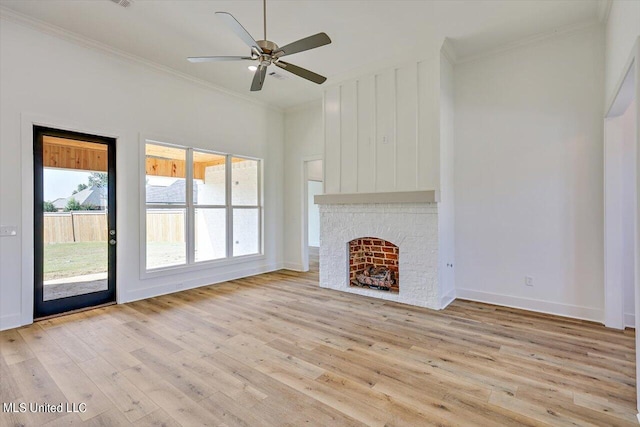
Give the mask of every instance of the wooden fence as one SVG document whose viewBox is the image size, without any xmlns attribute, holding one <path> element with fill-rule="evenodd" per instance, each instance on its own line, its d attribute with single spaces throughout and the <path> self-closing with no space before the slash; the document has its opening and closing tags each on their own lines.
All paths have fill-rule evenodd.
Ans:
<svg viewBox="0 0 640 427">
<path fill-rule="evenodd" d="M 44 213 L 44 244 L 51 243 L 93 242 L 96 241 L 107 241 L 108 234 L 107 227 L 106 213 L 100 211 L 96 212 L 88 211 L 76 211 L 72 212 L 50 213 Z"/>
<path fill-rule="evenodd" d="M 44 213 L 44 243 L 102 242 L 108 240 L 107 219 L 105 211 L 74 211 L 66 212 Z M 184 230 L 184 214 L 182 210 L 162 210 L 148 211 L 147 220 L 147 239 L 151 242 L 184 242 L 185 235 Z"/>
</svg>

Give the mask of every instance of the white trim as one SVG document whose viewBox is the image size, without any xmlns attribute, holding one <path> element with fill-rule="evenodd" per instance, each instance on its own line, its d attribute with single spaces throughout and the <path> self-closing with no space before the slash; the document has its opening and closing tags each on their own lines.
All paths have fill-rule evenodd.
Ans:
<svg viewBox="0 0 640 427">
<path fill-rule="evenodd" d="M 640 425 L 640 413 L 638 413 L 636 417 L 637 417 L 639 423 Z"/>
<path fill-rule="evenodd" d="M 467 63 L 499 55 L 515 49 L 540 43 L 547 42 L 552 39 L 569 36 L 575 33 L 588 30 L 601 25 L 598 21 L 588 21 L 577 24 L 568 26 L 563 28 L 541 33 L 512 42 L 503 45 L 486 51 L 461 57 L 457 57 L 456 64 Z"/>
<path fill-rule="evenodd" d="M 603 119 L 604 123 L 603 147 L 604 161 L 604 169 L 603 176 L 605 181 L 604 192 L 604 235 L 605 241 L 604 264 L 605 268 L 604 293 L 604 318 L 606 326 L 621 329 L 628 325 L 628 315 L 624 313 L 623 305 L 624 292 L 617 269 L 621 268 L 617 261 L 620 255 L 616 253 L 609 254 L 608 245 L 609 239 L 613 239 L 616 234 L 616 230 L 610 231 L 607 219 L 607 204 L 610 199 L 607 189 L 607 172 L 610 161 L 606 155 L 607 151 L 607 119 L 620 114 L 619 97 L 623 97 L 622 103 L 631 102 L 633 98 L 638 98 L 640 91 L 640 65 L 638 61 L 640 57 L 640 37 L 638 37 L 622 70 L 615 86 L 612 94 L 606 104 L 605 114 Z M 636 116 L 636 147 L 640 147 L 640 119 Z M 639 294 L 638 284 L 639 269 L 636 265 L 635 270 L 636 279 L 635 294 Z M 638 252 L 639 245 L 636 237 L 635 247 Z M 609 296 L 618 294 L 619 298 L 609 298 Z M 640 300 L 635 296 L 635 305 Z M 613 271 L 609 271 L 609 267 L 615 267 Z M 637 210 L 633 217 L 639 216 Z M 635 75 L 629 74 L 635 69 Z M 636 173 L 639 165 L 636 161 Z M 635 88 L 630 85 L 633 80 Z M 637 316 L 633 315 L 634 321 Z"/>
<path fill-rule="evenodd" d="M 308 268 L 305 270 L 303 265 L 301 264 L 289 262 L 285 262 L 283 265 L 283 269 L 299 272 L 303 272 L 308 271 Z"/>
<path fill-rule="evenodd" d="M 627 327 L 631 328 L 635 328 L 635 313 L 625 313 L 624 316 L 624 326 Z"/>
<path fill-rule="evenodd" d="M 251 255 L 247 255 L 230 258 L 223 258 L 212 260 L 196 262 L 192 264 L 183 264 L 171 266 L 155 268 L 147 270 L 141 275 L 140 279 L 144 280 L 161 277 L 165 277 L 178 274 L 182 274 L 190 272 L 224 267 L 226 266 L 257 261 L 262 261 L 266 259 L 266 255 L 262 254 L 255 254 Z"/>
<path fill-rule="evenodd" d="M 126 303 L 135 301 L 173 293 L 185 290 L 206 286 L 243 278 L 267 273 L 283 269 L 282 264 L 272 263 L 250 268 L 234 270 L 219 274 L 207 275 L 203 277 L 183 282 L 178 282 L 128 291 L 123 297 L 122 303 Z"/>
<path fill-rule="evenodd" d="M 282 108 L 250 97 L 188 74 L 118 49 L 62 28 L 0 6 L 0 19 L 5 19 L 73 43 L 77 45 L 114 56 L 119 58 L 184 80 L 201 87 L 239 99 L 278 112 L 283 112 Z"/>
<path fill-rule="evenodd" d="M 444 309 L 456 299 L 456 290 L 452 289 L 447 294 L 442 296 L 440 299 L 440 309 Z"/>
<path fill-rule="evenodd" d="M 505 295 L 458 288 L 456 291 L 457 298 L 521 309 L 537 312 L 561 316 L 598 322 L 602 324 L 603 312 L 601 309 L 565 304 L 547 301 Z"/>
<path fill-rule="evenodd" d="M 290 269 L 297 271 L 305 272 L 309 270 L 308 230 L 308 163 L 314 161 L 323 160 L 323 187 L 325 177 L 324 172 L 325 164 L 324 159 L 322 154 L 315 154 L 317 155 L 306 156 L 302 158 L 302 192 L 302 198 L 300 207 L 302 215 L 300 223 L 301 227 L 300 254 L 301 252 L 301 265 L 297 265 L 294 263 L 286 263 L 295 267 Z"/>
<path fill-rule="evenodd" d="M 139 276 L 140 280 L 163 277 L 188 272 L 221 267 L 248 262 L 265 260 L 263 231 L 264 213 L 263 205 L 262 170 L 263 159 L 243 155 L 226 153 L 184 145 L 179 138 L 168 138 L 141 134 L 139 136 L 139 176 L 140 196 L 139 200 L 140 212 L 139 224 L 140 244 Z M 146 263 L 146 218 L 147 210 L 151 205 L 146 204 L 146 147 L 147 143 L 162 146 L 173 147 L 185 150 L 186 198 L 184 205 L 176 205 L 175 208 L 185 210 L 185 244 L 186 256 L 184 264 L 148 269 Z M 226 258 L 196 262 L 194 258 L 195 243 L 193 238 L 195 227 L 193 219 L 197 208 L 207 208 L 207 206 L 194 205 L 192 200 L 193 156 L 193 151 L 217 154 L 225 157 L 225 205 L 213 207 L 217 209 L 225 209 L 226 215 Z M 240 158 L 258 162 L 258 206 L 232 206 L 232 158 Z M 260 253 L 237 256 L 233 256 L 233 209 L 257 209 L 259 214 L 258 235 L 259 240 L 258 245 Z M 169 205 L 158 205 L 158 207 L 170 209 L 174 207 Z"/>
<path fill-rule="evenodd" d="M 26 324 L 22 322 L 22 317 L 21 313 L 13 313 L 15 314 L 0 316 L 0 331 L 16 328 Z"/>
</svg>

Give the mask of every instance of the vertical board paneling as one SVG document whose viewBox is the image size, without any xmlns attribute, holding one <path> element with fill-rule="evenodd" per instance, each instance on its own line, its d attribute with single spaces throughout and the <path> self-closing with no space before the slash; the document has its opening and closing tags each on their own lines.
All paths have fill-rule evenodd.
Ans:
<svg viewBox="0 0 640 427">
<path fill-rule="evenodd" d="M 367 76 L 357 81 L 358 103 L 358 142 L 357 165 L 357 192 L 375 192 L 374 188 L 375 158 L 374 153 L 375 147 L 375 120 L 374 115 L 375 111 L 374 100 L 375 80 L 374 76 Z"/>
<path fill-rule="evenodd" d="M 376 168 L 375 191 L 379 192 L 392 191 L 395 189 L 396 168 L 395 159 L 395 70 L 392 69 L 376 75 L 376 137 L 377 141 L 376 150 Z"/>
<path fill-rule="evenodd" d="M 418 108 L 419 112 L 418 117 L 419 122 L 418 125 L 418 185 L 419 189 L 439 189 L 439 151 L 438 147 L 439 127 L 439 109 L 438 105 L 439 87 L 434 61 L 429 60 L 418 63 Z"/>
<path fill-rule="evenodd" d="M 341 192 L 340 185 L 341 147 L 340 98 L 340 87 L 328 88 L 325 94 L 325 160 L 325 192 L 329 194 Z"/>
<path fill-rule="evenodd" d="M 357 82 L 354 79 L 343 84 L 341 88 L 341 102 L 340 106 L 341 122 L 341 165 L 340 182 L 341 192 L 346 193 L 353 193 L 357 191 L 357 183 L 358 173 L 357 168 L 358 164 L 357 160 L 358 148 Z"/>
<path fill-rule="evenodd" d="M 417 64 L 401 68 L 396 71 L 396 86 L 397 90 L 396 97 L 396 146 L 397 184 L 396 189 L 400 191 L 416 190 L 416 177 L 417 171 L 416 152 L 417 142 L 416 138 L 418 85 L 417 76 Z"/>
</svg>

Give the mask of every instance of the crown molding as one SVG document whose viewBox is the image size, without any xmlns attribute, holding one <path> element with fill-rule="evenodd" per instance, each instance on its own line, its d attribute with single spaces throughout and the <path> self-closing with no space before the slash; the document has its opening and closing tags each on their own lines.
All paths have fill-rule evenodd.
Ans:
<svg viewBox="0 0 640 427">
<path fill-rule="evenodd" d="M 121 59 L 187 81 L 200 87 L 245 101 L 251 104 L 282 113 L 284 109 L 252 98 L 202 79 L 198 78 L 164 65 L 159 64 L 141 57 L 121 50 L 62 28 L 11 10 L 4 6 L 0 6 L 0 19 L 4 19 L 36 30 L 41 32 L 89 49 Z"/>
<path fill-rule="evenodd" d="M 452 65 L 456 64 L 458 60 L 458 58 L 456 53 L 452 42 L 449 38 L 445 37 L 441 49 L 441 51 L 447 59 Z"/>
<path fill-rule="evenodd" d="M 596 20 L 592 20 L 564 27 L 560 29 L 550 31 L 541 33 L 509 43 L 487 51 L 462 57 L 457 58 L 456 64 L 461 64 L 475 61 L 491 57 L 505 53 L 512 50 L 539 43 L 545 42 L 551 39 L 568 36 L 575 33 L 601 26 L 602 24 Z"/>
<path fill-rule="evenodd" d="M 610 13 L 613 1 L 614 0 L 599 0 L 597 14 L 599 22 L 603 24 L 606 24 Z"/>
</svg>

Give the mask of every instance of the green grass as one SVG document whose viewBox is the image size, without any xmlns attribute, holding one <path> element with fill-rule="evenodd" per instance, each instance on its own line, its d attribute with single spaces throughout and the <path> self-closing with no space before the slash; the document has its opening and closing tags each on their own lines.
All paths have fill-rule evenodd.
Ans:
<svg viewBox="0 0 640 427">
<path fill-rule="evenodd" d="M 104 272 L 107 272 L 107 260 L 108 246 L 107 242 L 79 242 L 75 243 L 44 244 L 44 280 L 50 280 Z"/>
<path fill-rule="evenodd" d="M 49 280 L 73 277 L 90 274 L 107 272 L 108 242 L 78 242 L 75 243 L 44 244 L 44 281 Z M 150 268 L 160 266 L 182 264 L 185 258 L 184 252 L 185 248 L 184 243 L 160 242 L 148 242 L 148 253 L 151 263 Z"/>
</svg>

